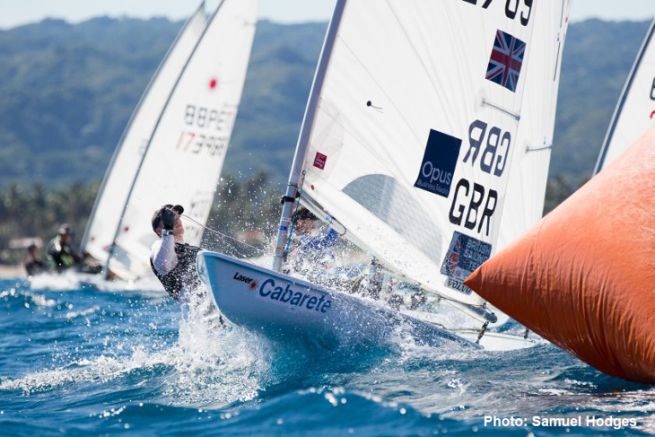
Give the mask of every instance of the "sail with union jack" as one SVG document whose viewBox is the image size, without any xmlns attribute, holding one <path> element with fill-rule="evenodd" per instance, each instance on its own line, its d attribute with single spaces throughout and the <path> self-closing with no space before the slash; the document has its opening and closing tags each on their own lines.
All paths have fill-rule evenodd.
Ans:
<svg viewBox="0 0 655 437">
<path fill-rule="evenodd" d="M 498 30 L 496 36 L 485 78 L 504 87 L 513 92 L 517 91 L 516 90 L 526 49 L 526 43 L 508 33 Z"/>
</svg>

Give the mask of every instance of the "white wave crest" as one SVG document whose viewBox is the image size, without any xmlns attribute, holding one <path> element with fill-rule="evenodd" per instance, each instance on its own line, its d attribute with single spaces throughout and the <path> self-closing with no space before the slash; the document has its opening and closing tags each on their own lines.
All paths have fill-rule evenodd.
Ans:
<svg viewBox="0 0 655 437">
<path fill-rule="evenodd" d="M 267 357 L 266 342 L 255 335 L 232 326 L 225 327 L 220 324 L 218 314 L 208 312 L 206 304 L 190 310 L 180 324 L 178 342 L 170 346 L 166 346 L 159 350 L 153 350 L 152 339 L 142 337 L 129 346 L 130 355 L 116 356 L 108 354 L 76 360 L 62 367 L 34 372 L 15 379 L 0 379 L 0 390 L 9 391 L 21 390 L 27 394 L 48 391 L 71 385 L 114 383 L 120 388 L 120 379 L 128 376 L 135 371 L 152 371 L 152 378 L 163 379 L 161 398 L 154 400 L 165 404 L 208 408 L 225 406 L 236 401 L 247 401 L 256 396 L 269 372 L 270 363 Z M 100 309 L 95 306 L 85 310 L 66 313 L 68 318 L 88 315 Z M 125 345 L 118 345 L 115 350 L 121 351 Z M 125 388 L 133 388 L 131 383 Z"/>
</svg>

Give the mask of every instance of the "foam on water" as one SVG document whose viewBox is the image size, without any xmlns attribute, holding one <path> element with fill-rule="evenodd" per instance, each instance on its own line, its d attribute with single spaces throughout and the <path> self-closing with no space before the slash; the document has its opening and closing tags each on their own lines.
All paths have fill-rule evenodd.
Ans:
<svg viewBox="0 0 655 437">
<path fill-rule="evenodd" d="M 136 372 L 154 372 L 166 374 L 161 380 L 162 388 L 159 401 L 165 404 L 191 407 L 218 408 L 237 401 L 246 401 L 256 397 L 270 365 L 266 358 L 266 343 L 258 340 L 255 335 L 233 326 L 222 327 L 216 313 L 207 314 L 207 304 L 198 306 L 190 305 L 180 322 L 177 342 L 170 346 L 159 349 L 149 344 L 147 336 L 136 343 L 126 344 L 126 339 L 109 339 L 115 348 L 100 355 L 74 360 L 54 369 L 40 370 L 15 379 L 10 378 L 0 379 L 0 390 L 19 390 L 27 394 L 49 391 L 71 384 L 104 384 L 127 377 Z M 101 309 L 95 305 L 82 310 L 65 312 L 65 319 L 71 319 L 92 315 Z M 37 301 L 47 302 L 46 307 L 56 306 L 57 301 L 37 295 Z M 35 298 L 31 292 L 16 294 Z"/>
<path fill-rule="evenodd" d="M 331 350 L 313 350 L 299 343 L 276 343 L 232 325 L 222 327 L 215 313 L 208 312 L 207 301 L 198 301 L 181 311 L 177 304 L 137 292 L 124 294 L 85 288 L 58 291 L 30 288 L 27 283 L 5 281 L 0 284 L 0 352 L 0 427 L 8 433 L 78 432 L 105 433 L 128 429 L 138 433 L 232 432 L 262 434 L 311 432 L 381 434 L 422 434 L 482 430 L 482 416 L 490 413 L 504 417 L 511 415 L 591 415 L 639 418 L 637 430 L 650 431 L 655 427 L 653 388 L 606 377 L 549 344 L 539 344 L 530 349 L 507 352 L 489 352 L 447 343 L 439 347 L 427 346 L 400 325 L 385 347 L 365 349 L 353 346 Z M 541 435 L 544 430 L 527 427 L 513 430 L 523 435 L 531 430 Z M 573 429 L 576 433 L 597 434 L 598 428 Z"/>
<path fill-rule="evenodd" d="M 75 290 L 80 289 L 82 280 L 79 274 L 71 271 L 67 271 L 61 274 L 53 273 L 42 273 L 28 278 L 29 283 L 31 288 L 35 290 Z"/>
<path fill-rule="evenodd" d="M 165 296 L 164 291 L 159 281 L 153 277 L 148 277 L 133 281 L 111 280 L 106 280 L 102 274 L 90 274 L 77 272 L 68 270 L 62 273 L 41 273 L 37 275 L 28 277 L 30 288 L 39 290 L 62 291 L 85 289 L 86 288 L 98 291 L 128 293 L 133 292 L 145 295 L 161 297 Z"/>
<path fill-rule="evenodd" d="M 187 313 L 180 323 L 178 342 L 169 352 L 174 356 L 173 364 L 175 371 L 167 381 L 166 397 L 172 405 L 199 406 L 207 408 L 224 406 L 236 401 L 246 401 L 254 398 L 270 370 L 270 363 L 266 358 L 269 353 L 266 342 L 261 340 L 256 335 L 232 325 L 224 326 L 216 312 L 210 312 L 211 303 L 205 297 L 203 302 L 191 304 Z"/>
</svg>

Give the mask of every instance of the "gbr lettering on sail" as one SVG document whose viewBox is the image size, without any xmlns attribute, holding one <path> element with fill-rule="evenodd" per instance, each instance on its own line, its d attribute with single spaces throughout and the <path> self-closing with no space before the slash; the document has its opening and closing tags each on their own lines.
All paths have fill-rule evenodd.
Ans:
<svg viewBox="0 0 655 437">
<path fill-rule="evenodd" d="M 491 220 L 497 208 L 499 196 L 497 191 L 473 180 L 462 177 L 456 183 L 449 213 L 449 221 L 455 225 L 461 226 L 478 234 L 488 237 L 490 233 Z M 500 179 L 504 173 L 511 146 L 511 136 L 510 132 L 489 124 L 481 120 L 476 120 L 469 126 L 468 148 L 465 153 L 462 162 L 471 165 L 484 174 Z"/>
<path fill-rule="evenodd" d="M 468 128 L 468 135 L 464 142 L 459 158 L 453 180 L 453 186 L 448 196 L 449 206 L 448 217 L 452 227 L 452 234 L 448 248 L 441 262 L 440 273 L 445 276 L 445 286 L 470 295 L 471 291 L 463 281 L 480 265 L 490 257 L 496 239 L 503 194 L 506 184 L 512 148 L 512 133 L 503 123 L 492 123 L 482 117 L 473 119 Z"/>
<path fill-rule="evenodd" d="M 452 231 L 449 245 L 441 260 L 440 273 L 445 276 L 445 285 L 467 294 L 471 292 L 463 283 L 467 276 L 490 257 L 497 240 L 502 221 L 506 218 L 502 211 L 511 171 L 521 171 L 512 167 L 512 156 L 517 153 L 513 144 L 521 117 L 522 95 L 527 73 L 527 54 L 530 41 L 533 2 L 528 0 L 486 1 L 465 1 L 467 12 L 475 15 L 474 8 L 482 12 L 481 19 L 494 26 L 480 31 L 484 59 L 478 61 L 470 84 L 478 90 L 477 101 L 465 122 L 461 126 L 461 147 L 452 177 L 452 187 L 447 194 L 448 204 L 448 218 Z M 478 52 L 476 60 L 480 59 L 482 52 Z"/>
</svg>

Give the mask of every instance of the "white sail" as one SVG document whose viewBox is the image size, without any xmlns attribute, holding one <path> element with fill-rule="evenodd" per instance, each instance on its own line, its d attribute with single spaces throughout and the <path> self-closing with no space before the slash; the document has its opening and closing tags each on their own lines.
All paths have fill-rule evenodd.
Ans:
<svg viewBox="0 0 655 437">
<path fill-rule="evenodd" d="M 521 144 L 520 130 L 525 106 L 532 103 L 523 97 L 527 78 L 536 68 L 529 65 L 540 60 L 543 44 L 534 40 L 535 27 L 542 14 L 552 16 L 554 10 L 561 11 L 562 3 L 541 1 L 423 0 L 389 0 L 372 6 L 363 0 L 339 1 L 324 49 L 323 58 L 310 98 L 295 158 L 303 161 L 300 195 L 317 203 L 345 227 L 348 237 L 374 254 L 388 266 L 442 296 L 467 304 L 479 304 L 483 301 L 462 284 L 464 279 L 497 249 L 508 182 L 521 167 L 512 165 Z M 554 92 L 553 77 L 548 74 L 545 93 Z M 554 106 L 540 107 L 536 112 L 554 110 Z M 550 35 L 552 46 L 557 47 L 557 35 Z M 542 123 L 547 126 L 553 118 L 550 113 Z M 543 98 L 535 98 L 536 104 L 543 105 Z"/>
<path fill-rule="evenodd" d="M 516 139 L 516 148 L 506 194 L 501 225 L 499 231 L 497 249 L 502 248 L 515 240 L 529 229 L 542 217 L 553 139 L 561 62 L 568 23 L 570 0 L 559 0 L 547 5 L 540 5 L 536 15 L 532 42 L 534 51 L 541 55 L 533 57 L 526 67 L 523 110 Z"/>
<path fill-rule="evenodd" d="M 178 79 L 157 122 L 127 202 L 122 220 L 118 228 L 109 270 L 127 270 L 139 278 L 149 273 L 150 267 L 148 263 L 151 245 L 156 238 L 151 227 L 150 218 L 155 209 L 167 203 L 179 203 L 185 207 L 185 214 L 201 224 L 205 223 L 208 217 L 239 105 L 256 25 L 256 0 L 224 0 L 216 10 Z M 200 243 L 203 229 L 195 223 L 185 222 L 185 242 L 196 245 Z"/>
<path fill-rule="evenodd" d="M 203 1 L 193 15 L 188 19 L 146 88 L 125 129 L 113 156 L 100 189 L 81 244 L 82 251 L 88 253 L 100 262 L 105 263 L 126 201 L 136 173 L 143 156 L 146 145 L 153 132 L 157 120 L 183 68 L 206 26 L 207 20 Z"/>
<path fill-rule="evenodd" d="M 527 231 L 542 217 L 552 148 L 561 62 L 568 23 L 570 0 L 561 0 L 540 9 L 535 17 L 535 26 L 533 36 L 533 47 L 536 53 L 543 54 L 527 64 L 524 94 L 524 104 L 516 140 L 517 145 L 508 183 L 496 248 L 498 250 L 513 242 Z M 499 325 L 508 320 L 508 316 L 495 309 Z"/>
<path fill-rule="evenodd" d="M 615 159 L 632 144 L 649 128 L 655 125 L 655 40 L 654 36 L 655 30 L 655 18 L 650 27 L 627 80 L 609 126 L 594 172 L 594 175 Z"/>
</svg>

